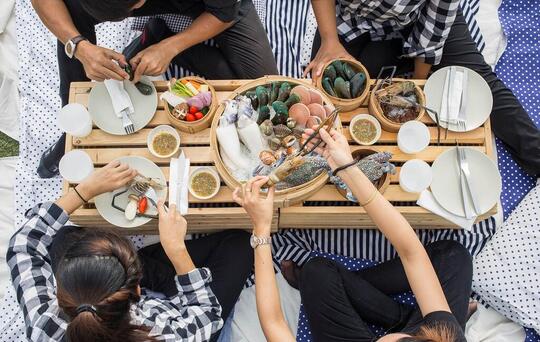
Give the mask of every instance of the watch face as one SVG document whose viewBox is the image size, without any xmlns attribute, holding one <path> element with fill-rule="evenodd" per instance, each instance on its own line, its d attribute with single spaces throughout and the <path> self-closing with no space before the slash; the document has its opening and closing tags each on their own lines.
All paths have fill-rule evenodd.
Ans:
<svg viewBox="0 0 540 342">
<path fill-rule="evenodd" d="M 68 57 L 72 58 L 73 56 L 74 49 L 74 45 L 72 41 L 71 40 L 67 42 L 65 46 L 65 52 Z"/>
<path fill-rule="evenodd" d="M 256 248 L 259 244 L 259 239 L 254 235 L 252 235 L 250 239 L 250 243 L 252 248 Z"/>
</svg>

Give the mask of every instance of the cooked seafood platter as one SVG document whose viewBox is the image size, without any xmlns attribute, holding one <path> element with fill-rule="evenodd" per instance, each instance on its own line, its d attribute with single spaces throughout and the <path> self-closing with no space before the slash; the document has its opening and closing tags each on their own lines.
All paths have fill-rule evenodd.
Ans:
<svg viewBox="0 0 540 342">
<path fill-rule="evenodd" d="M 322 157 L 307 149 L 302 138 L 305 129 L 316 125 L 335 128 L 341 131 L 341 125 L 337 111 L 326 96 L 314 87 L 298 80 L 275 76 L 267 76 L 247 84 L 236 91 L 225 101 L 217 112 L 212 124 L 211 143 L 216 165 L 221 176 L 229 187 L 233 188 L 253 177 L 259 175 L 269 176 L 268 186 L 275 185 L 278 194 L 290 193 L 308 187 L 315 191 L 326 183 L 328 179 L 326 162 Z"/>
</svg>

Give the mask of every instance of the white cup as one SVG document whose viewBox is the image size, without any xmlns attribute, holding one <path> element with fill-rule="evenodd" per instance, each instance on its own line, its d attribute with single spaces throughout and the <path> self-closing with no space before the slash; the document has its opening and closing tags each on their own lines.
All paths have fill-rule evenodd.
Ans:
<svg viewBox="0 0 540 342">
<path fill-rule="evenodd" d="M 413 120 L 405 123 L 400 127 L 397 137 L 398 146 L 401 151 L 408 154 L 413 154 L 418 153 L 425 149 L 429 145 L 430 139 L 430 133 L 428 127 L 420 121 Z"/>
<path fill-rule="evenodd" d="M 92 120 L 90 115 L 87 109 L 83 105 L 76 103 L 67 104 L 67 105 L 60 109 L 58 113 L 57 120 L 59 126 L 62 130 L 71 135 L 77 137 L 84 137 L 88 136 L 91 132 L 92 128 Z"/>
<path fill-rule="evenodd" d="M 85 152 L 81 150 L 72 150 L 64 155 L 61 159 L 59 165 L 59 171 L 62 177 L 66 180 L 71 183 L 79 183 L 91 174 L 94 170 L 94 166 L 92 161 L 89 155 Z"/>
<path fill-rule="evenodd" d="M 425 161 L 417 159 L 413 159 L 406 162 L 402 167 L 400 171 L 399 178 L 399 182 L 400 186 L 404 191 L 412 193 L 419 193 L 429 187 L 432 181 L 432 170 L 430 166 Z"/>
</svg>

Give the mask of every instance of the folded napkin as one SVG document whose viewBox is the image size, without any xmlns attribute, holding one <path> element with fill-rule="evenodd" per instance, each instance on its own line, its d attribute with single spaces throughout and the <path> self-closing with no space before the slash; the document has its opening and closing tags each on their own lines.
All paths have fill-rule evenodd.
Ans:
<svg viewBox="0 0 540 342">
<path fill-rule="evenodd" d="M 442 95 L 440 112 L 439 115 L 441 121 L 443 122 L 455 124 L 457 121 L 461 106 L 462 100 L 462 95 L 464 87 L 464 70 L 459 70 L 454 65 L 447 70 L 445 82 Z"/>
<path fill-rule="evenodd" d="M 179 211 L 181 215 L 186 215 L 188 211 L 189 200 L 188 195 L 188 187 L 189 175 L 190 161 L 185 156 L 183 151 L 179 158 L 171 158 L 170 165 L 169 188 L 169 207 L 174 203 L 177 207 L 177 211 Z"/>
<path fill-rule="evenodd" d="M 134 108 L 131 100 L 129 95 L 125 89 L 123 81 L 114 80 L 105 80 L 104 83 L 107 90 L 111 98 L 112 103 L 115 114 L 118 118 L 122 118 L 122 113 L 127 107 L 129 110 L 129 115 L 134 114 Z"/>
<path fill-rule="evenodd" d="M 428 190 L 424 190 L 421 194 L 417 202 L 418 205 L 428 210 L 437 215 L 442 217 L 466 230 L 471 230 L 472 226 L 476 220 L 476 217 L 469 219 L 451 213 L 445 209 L 437 202 L 432 193 Z"/>
<path fill-rule="evenodd" d="M 3 33 L 12 14 L 13 10 L 15 4 L 15 0 L 4 0 L 0 1 L 0 33 Z M 16 14 L 14 13 L 13 13 L 14 16 Z"/>
</svg>

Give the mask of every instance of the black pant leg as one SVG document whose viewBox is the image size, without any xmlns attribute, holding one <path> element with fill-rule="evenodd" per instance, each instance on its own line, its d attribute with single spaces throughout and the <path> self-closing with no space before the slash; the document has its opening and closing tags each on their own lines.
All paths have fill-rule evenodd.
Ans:
<svg viewBox="0 0 540 342">
<path fill-rule="evenodd" d="M 513 94 L 496 75 L 485 61 L 471 37 L 467 24 L 460 11 L 457 16 L 444 46 L 441 63 L 434 68 L 434 70 L 447 66 L 454 65 L 467 67 L 479 73 L 486 81 L 490 87 L 493 95 L 493 107 L 491 115 L 492 130 L 507 146 L 513 157 L 524 170 L 533 176 L 540 175 L 540 131 L 531 119 Z"/>
<path fill-rule="evenodd" d="M 313 258 L 304 265 L 301 272 L 300 293 L 314 341 L 345 341 L 372 341 L 375 336 L 354 308 L 347 294 L 340 272 L 340 266 L 333 261 L 323 258 Z"/>
</svg>

